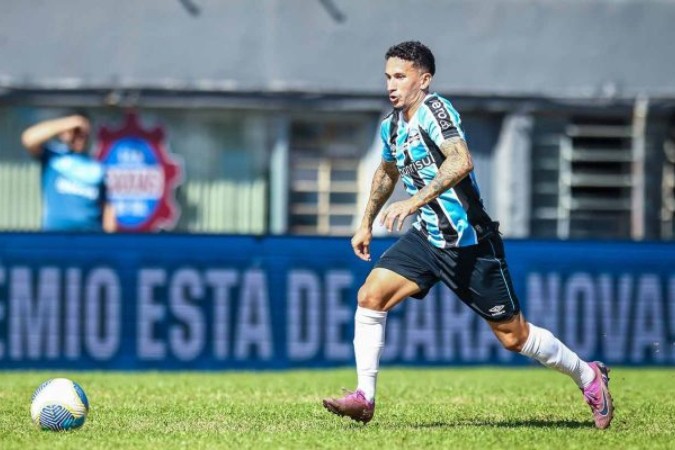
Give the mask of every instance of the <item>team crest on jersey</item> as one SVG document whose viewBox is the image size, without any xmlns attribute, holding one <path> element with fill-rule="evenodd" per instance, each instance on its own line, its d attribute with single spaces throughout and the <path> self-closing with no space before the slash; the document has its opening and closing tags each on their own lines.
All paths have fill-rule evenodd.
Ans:
<svg viewBox="0 0 675 450">
<path fill-rule="evenodd" d="M 165 130 L 161 127 L 146 130 L 142 128 L 136 113 L 129 113 L 123 126 L 119 129 L 101 128 L 98 134 L 99 142 L 97 157 L 105 165 L 108 196 L 114 206 L 119 230 L 128 231 L 153 231 L 173 228 L 180 215 L 180 210 L 175 200 L 175 190 L 182 180 L 182 162 L 167 151 L 165 141 Z"/>
<path fill-rule="evenodd" d="M 417 144 L 421 141 L 421 138 L 419 133 L 416 129 L 412 129 L 409 134 L 405 141 L 402 145 L 402 151 L 409 151 L 411 147 L 415 146 Z"/>
</svg>

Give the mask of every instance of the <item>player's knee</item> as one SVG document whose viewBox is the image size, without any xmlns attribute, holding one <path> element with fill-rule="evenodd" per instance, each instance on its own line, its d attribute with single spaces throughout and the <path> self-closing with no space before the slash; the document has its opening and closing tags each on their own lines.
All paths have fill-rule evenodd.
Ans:
<svg viewBox="0 0 675 450">
<path fill-rule="evenodd" d="M 379 311 L 379 310 L 383 310 L 387 300 L 380 289 L 379 290 L 375 284 L 365 284 L 359 289 L 358 296 L 358 304 L 360 307 Z"/>
<path fill-rule="evenodd" d="M 519 353 L 521 352 L 527 340 L 527 336 L 525 336 L 513 333 L 506 334 L 499 335 L 499 339 L 504 348 L 512 352 Z"/>
</svg>

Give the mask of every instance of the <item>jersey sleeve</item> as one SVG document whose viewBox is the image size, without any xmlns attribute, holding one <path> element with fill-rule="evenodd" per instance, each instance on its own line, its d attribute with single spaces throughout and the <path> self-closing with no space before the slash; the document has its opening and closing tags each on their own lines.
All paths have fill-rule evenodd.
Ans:
<svg viewBox="0 0 675 450">
<path fill-rule="evenodd" d="M 57 141 L 52 139 L 42 144 L 42 152 L 40 152 L 39 160 L 43 162 L 41 163 L 45 164 L 56 155 L 62 154 L 60 146 Z"/>
<path fill-rule="evenodd" d="M 424 104 L 425 110 L 423 116 L 423 122 L 421 125 L 434 142 L 439 148 L 443 141 L 451 138 L 458 137 L 464 139 L 464 134 L 461 128 L 461 120 L 459 114 L 453 107 L 450 102 L 437 96 L 434 96 L 427 99 Z"/>
<path fill-rule="evenodd" d="M 63 144 L 56 140 L 52 139 L 43 144 L 41 153 L 40 158 L 44 164 L 45 163 L 48 162 L 51 158 L 58 155 L 62 155 L 67 153 L 67 147 Z"/>
<path fill-rule="evenodd" d="M 380 126 L 380 136 L 382 143 L 382 158 L 387 162 L 395 162 L 395 157 L 392 150 L 389 142 L 390 136 L 390 130 L 391 122 L 388 118 L 383 121 Z"/>
</svg>

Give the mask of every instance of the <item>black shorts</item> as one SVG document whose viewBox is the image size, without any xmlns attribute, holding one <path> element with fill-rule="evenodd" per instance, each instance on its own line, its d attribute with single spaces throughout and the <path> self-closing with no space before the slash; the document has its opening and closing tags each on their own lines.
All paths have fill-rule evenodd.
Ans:
<svg viewBox="0 0 675 450">
<path fill-rule="evenodd" d="M 506 321 L 520 312 L 520 305 L 514 291 L 505 258 L 503 243 L 499 233 L 495 231 L 482 238 L 477 245 L 444 249 L 433 246 L 420 231 L 413 227 L 405 234 L 381 256 L 374 267 L 388 269 L 416 283 L 422 291 L 412 296 L 416 298 L 423 298 L 435 283 L 441 281 L 446 285 L 466 304 L 488 321 Z"/>
</svg>

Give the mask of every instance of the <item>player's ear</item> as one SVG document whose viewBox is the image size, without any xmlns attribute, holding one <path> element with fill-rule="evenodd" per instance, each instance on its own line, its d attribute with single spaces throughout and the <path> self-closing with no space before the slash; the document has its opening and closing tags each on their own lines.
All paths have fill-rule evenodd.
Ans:
<svg viewBox="0 0 675 450">
<path fill-rule="evenodd" d="M 422 74 L 421 79 L 421 89 L 426 91 L 429 87 L 431 82 L 432 76 L 430 73 L 426 72 Z"/>
</svg>

